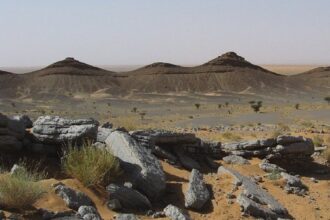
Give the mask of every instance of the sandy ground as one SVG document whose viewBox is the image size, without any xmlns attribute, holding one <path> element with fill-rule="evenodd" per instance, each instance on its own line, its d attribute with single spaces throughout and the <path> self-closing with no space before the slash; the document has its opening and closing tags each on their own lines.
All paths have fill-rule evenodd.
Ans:
<svg viewBox="0 0 330 220">
<path fill-rule="evenodd" d="M 330 219 L 330 175 L 319 178 L 319 183 L 314 183 L 310 180 L 310 176 L 302 176 L 303 183 L 309 188 L 309 192 L 307 196 L 303 197 L 285 193 L 281 187 L 284 183 L 278 180 L 270 180 L 265 177 L 263 177 L 263 182 L 259 184 L 264 188 L 286 207 L 293 218 L 307 220 Z M 211 220 L 228 219 L 252 219 L 254 218 L 241 216 L 239 205 L 234 202 L 233 204 L 228 203 L 226 196 L 233 186 L 231 177 L 226 175 L 219 175 L 215 173 L 209 173 L 204 175 L 204 179 L 213 192 L 213 196 L 210 204 L 207 204 L 202 212 L 188 211 L 193 220 L 203 220 L 207 219 Z M 167 176 L 167 189 L 165 195 L 161 198 L 161 202 L 155 206 L 160 210 L 166 204 L 171 203 L 179 207 L 184 208 L 184 194 L 187 188 L 189 175 L 189 171 L 176 168 L 162 161 L 163 168 Z M 100 188 L 87 189 L 80 182 L 74 179 L 63 179 L 61 182 L 73 188 L 81 191 L 87 194 L 94 202 L 101 215 L 105 220 L 112 219 L 116 213 L 107 209 L 106 204 L 106 193 Z M 63 202 L 54 192 L 51 185 L 60 181 L 54 179 L 42 180 L 43 185 L 49 189 L 48 193 L 41 199 L 33 205 L 37 208 L 44 208 L 49 210 L 58 211 L 68 210 Z M 228 165 L 246 176 L 263 176 L 266 174 L 257 166 L 261 160 L 256 158 L 250 161 L 252 165 L 245 165 L 241 166 L 237 165 Z M 140 215 L 140 219 L 153 219 Z M 223 161 L 217 161 L 219 164 Z M 168 218 L 159 218 L 163 220 Z M 234 194 L 238 195 L 239 191 Z"/>
</svg>

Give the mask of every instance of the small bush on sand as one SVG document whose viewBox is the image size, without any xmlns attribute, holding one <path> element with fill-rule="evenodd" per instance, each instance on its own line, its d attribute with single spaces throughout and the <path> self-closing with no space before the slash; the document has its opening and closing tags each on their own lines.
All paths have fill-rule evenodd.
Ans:
<svg viewBox="0 0 330 220">
<path fill-rule="evenodd" d="M 314 136 L 313 138 L 313 142 L 316 147 L 322 147 L 323 143 L 324 143 L 324 139 L 320 136 L 316 135 L 318 136 Z"/>
<path fill-rule="evenodd" d="M 0 201 L 1 205 L 10 208 L 24 209 L 29 207 L 41 197 L 45 192 L 44 188 L 38 181 L 45 177 L 45 172 L 38 172 L 38 169 L 27 170 L 25 163 L 18 165 L 23 168 L 17 170 L 14 174 L 6 173 L 2 173 L 0 176 Z"/>
<path fill-rule="evenodd" d="M 274 169 L 271 173 L 267 175 L 267 178 L 271 180 L 277 180 L 281 178 L 281 173 L 278 169 Z"/>
<path fill-rule="evenodd" d="M 232 141 L 239 141 L 243 139 L 238 135 L 234 134 L 230 132 L 226 132 L 222 134 L 222 137 L 225 139 Z"/>
<path fill-rule="evenodd" d="M 64 153 L 62 164 L 65 173 L 81 181 L 84 185 L 88 187 L 93 185 L 102 184 L 107 184 L 111 178 L 117 176 L 119 173 L 119 161 L 112 154 L 105 150 L 96 148 L 90 145 L 92 144 L 87 142 L 81 147 L 69 146 Z"/>
</svg>

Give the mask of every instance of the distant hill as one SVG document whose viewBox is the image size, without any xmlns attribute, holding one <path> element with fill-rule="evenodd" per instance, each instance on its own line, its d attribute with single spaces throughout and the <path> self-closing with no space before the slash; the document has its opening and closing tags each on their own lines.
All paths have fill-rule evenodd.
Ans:
<svg viewBox="0 0 330 220">
<path fill-rule="evenodd" d="M 298 80 L 303 81 L 303 85 L 304 84 L 306 89 L 311 90 L 317 89 L 327 93 L 328 94 L 330 94 L 330 66 L 328 67 L 319 67 L 300 74 L 297 74 L 293 76 L 292 77 L 293 80 Z"/>
<path fill-rule="evenodd" d="M 185 91 L 190 92 L 217 92 L 226 91 L 240 93 L 254 93 L 263 92 L 269 94 L 275 94 L 289 90 L 286 87 L 286 77 L 278 74 L 273 73 L 256 65 L 250 63 L 233 52 L 229 52 L 199 66 L 191 67 L 183 67 L 172 64 L 164 63 L 155 63 L 130 72 L 126 73 L 126 77 L 122 82 L 125 88 L 141 92 L 153 93 L 156 92 L 160 93 L 177 92 Z"/>
<path fill-rule="evenodd" d="M 112 95 L 125 95 L 135 93 L 174 93 L 178 92 L 201 93 L 226 92 L 240 94 L 253 94 L 269 96 L 276 95 L 310 95 L 314 93 L 329 93 L 330 88 L 329 67 L 319 68 L 300 74 L 292 76 L 288 76 L 277 74 L 249 62 L 242 57 L 233 52 L 228 52 L 199 66 L 189 67 L 185 67 L 169 63 L 157 62 L 137 69 L 132 71 L 117 73 L 93 66 L 79 61 L 72 58 L 68 58 L 54 63 L 42 69 L 24 74 L 14 74 L 3 71 L 0 71 L 0 97 L 33 97 L 35 98 L 70 97 L 78 95 L 90 95 L 102 97 Z"/>
<path fill-rule="evenodd" d="M 12 74 L 12 73 L 5 71 L 0 70 L 0 75 L 7 75 Z"/>
<path fill-rule="evenodd" d="M 86 64 L 72 58 L 67 58 L 61 61 L 56 62 L 40 70 L 24 74 L 19 75 L 20 80 L 17 84 L 18 89 L 17 93 L 21 96 L 44 97 L 51 96 L 49 97 L 58 96 L 71 96 L 75 94 L 90 94 L 102 89 L 109 89 L 109 91 L 117 91 L 119 84 L 118 80 L 114 77 L 114 73 L 103 69 Z"/>
</svg>

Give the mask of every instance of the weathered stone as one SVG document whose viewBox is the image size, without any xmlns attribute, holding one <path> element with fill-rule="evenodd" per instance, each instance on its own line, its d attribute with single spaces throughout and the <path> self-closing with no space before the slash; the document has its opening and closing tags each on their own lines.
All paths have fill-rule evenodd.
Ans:
<svg viewBox="0 0 330 220">
<path fill-rule="evenodd" d="M 264 160 L 259 164 L 259 167 L 266 172 L 270 173 L 275 171 L 284 172 L 285 172 L 285 170 L 277 165 L 275 164 L 269 163 L 268 161 Z"/>
<path fill-rule="evenodd" d="M 115 220 L 138 220 L 138 218 L 133 214 L 118 214 L 115 216 Z"/>
<path fill-rule="evenodd" d="M 276 138 L 276 141 L 279 146 L 280 145 L 285 145 L 293 143 L 302 142 L 306 141 L 305 140 L 304 137 L 300 136 L 293 136 L 281 135 Z"/>
<path fill-rule="evenodd" d="M 107 148 L 113 155 L 119 158 L 122 162 L 122 166 L 125 171 L 129 174 L 134 187 L 141 191 L 151 199 L 157 199 L 164 190 L 166 186 L 165 179 L 165 175 L 162 167 L 160 163 L 156 157 L 148 150 L 137 143 L 129 134 L 123 132 L 117 131 L 113 131 L 106 140 Z"/>
<path fill-rule="evenodd" d="M 61 118 L 57 116 L 41 116 L 35 121 L 32 129 L 32 133 L 37 142 L 40 142 L 50 144 L 66 144 L 69 142 L 74 143 L 81 142 L 85 139 L 96 139 L 97 134 L 98 122 L 93 119 L 80 119 L 74 120 Z"/>
<path fill-rule="evenodd" d="M 59 183 L 56 187 L 55 185 L 55 193 L 61 197 L 69 208 L 76 210 L 78 210 L 80 206 L 91 206 L 94 204 L 93 203 L 89 197 L 82 192 L 76 191 L 64 185 L 60 184 Z"/>
<path fill-rule="evenodd" d="M 26 115 L 18 115 L 14 116 L 11 118 L 20 122 L 24 125 L 24 128 L 31 128 L 33 127 L 33 123 L 31 119 Z"/>
<path fill-rule="evenodd" d="M 269 194 L 249 178 L 242 175 L 238 172 L 232 169 L 221 166 L 218 170 L 218 174 L 228 174 L 234 177 L 234 184 L 240 183 L 240 184 L 243 189 L 243 191 L 237 200 L 238 203 L 243 207 L 243 211 L 247 214 L 249 214 L 255 217 L 259 217 L 275 219 L 278 217 L 282 217 L 287 215 L 287 210 L 277 201 Z"/>
<path fill-rule="evenodd" d="M 246 165 L 250 164 L 250 162 L 242 157 L 241 156 L 233 155 L 228 155 L 230 156 L 223 157 L 223 161 L 228 164 Z"/>
<path fill-rule="evenodd" d="M 210 193 L 205 183 L 204 184 L 203 176 L 198 170 L 194 169 L 193 169 L 190 175 L 188 187 L 187 193 L 186 191 L 185 196 L 185 207 L 187 208 L 200 209 L 209 201 L 210 197 Z"/>
<path fill-rule="evenodd" d="M 98 127 L 97 136 L 96 141 L 98 142 L 105 143 L 106 138 L 113 132 L 113 129 L 101 127 Z"/>
<path fill-rule="evenodd" d="M 171 161 L 176 162 L 177 160 L 176 156 L 173 155 L 173 154 L 166 150 L 158 146 L 155 146 L 153 150 L 152 151 L 153 154 L 160 158 L 167 159 Z"/>
<path fill-rule="evenodd" d="M 286 184 L 285 188 L 287 192 L 292 192 L 298 195 L 304 195 L 306 192 L 307 187 L 302 183 L 299 177 L 291 175 L 285 172 L 281 172 L 281 176 L 282 176 L 286 183 Z"/>
<path fill-rule="evenodd" d="M 117 199 L 111 199 L 107 202 L 107 206 L 110 210 L 117 211 L 122 209 L 122 207 L 120 201 Z"/>
<path fill-rule="evenodd" d="M 78 210 L 78 213 L 77 213 L 79 217 L 81 217 L 85 220 L 102 220 L 98 212 L 95 207 L 91 206 L 80 206 Z"/>
<path fill-rule="evenodd" d="M 190 157 L 184 152 L 180 149 L 175 149 L 175 152 L 179 159 L 179 160 L 183 167 L 189 170 L 195 169 L 200 170 L 201 168 L 198 162 L 193 159 Z"/>
<path fill-rule="evenodd" d="M 182 210 L 177 207 L 173 205 L 169 204 L 164 208 L 164 212 L 166 216 L 172 220 L 190 220 L 190 219 L 189 215 Z"/>
<path fill-rule="evenodd" d="M 106 187 L 107 192 L 109 193 L 109 197 L 111 200 L 116 199 L 121 203 L 122 208 L 132 210 L 146 210 L 151 208 L 151 204 L 147 197 L 142 194 L 136 190 L 124 186 L 120 186 L 113 184 L 111 184 Z"/>
<path fill-rule="evenodd" d="M 198 138 L 192 133 L 179 133 L 170 131 L 162 130 L 142 130 L 138 131 L 131 132 L 131 135 L 143 146 L 150 149 L 154 149 L 155 145 L 167 150 L 175 148 L 179 148 L 186 153 L 200 154 L 204 154 L 215 157 L 218 157 L 221 152 L 221 143 L 217 142 L 202 140 Z"/>
<path fill-rule="evenodd" d="M 38 213 L 39 211 L 42 216 L 42 219 L 45 220 L 49 220 L 61 218 L 66 217 L 72 217 L 74 218 L 76 214 L 75 211 L 71 210 L 55 212 L 43 209 L 38 209 Z"/>
<path fill-rule="evenodd" d="M 291 155 L 298 154 L 302 154 L 308 156 L 312 155 L 314 152 L 314 146 L 312 141 L 310 140 L 312 139 L 306 139 L 306 141 L 302 142 L 291 143 L 287 145 L 277 145 L 276 148 L 275 152 L 282 154 L 280 155 L 284 155 L 293 154 Z"/>
<path fill-rule="evenodd" d="M 0 151 L 13 152 L 17 152 L 23 149 L 23 141 L 25 134 L 25 130 L 26 128 L 23 120 L 21 120 L 18 116 L 16 117 L 8 117 L 0 113 Z"/>
</svg>

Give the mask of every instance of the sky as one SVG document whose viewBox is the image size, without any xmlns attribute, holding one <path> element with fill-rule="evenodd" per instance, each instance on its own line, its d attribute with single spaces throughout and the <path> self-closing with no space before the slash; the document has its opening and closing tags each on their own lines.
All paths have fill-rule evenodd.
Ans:
<svg viewBox="0 0 330 220">
<path fill-rule="evenodd" d="M 31 1 L 21 0 L 0 0 L 0 67 L 16 67 L 43 66 L 68 57 L 74 57 L 79 60 L 94 65 L 141 65 L 160 61 L 178 64 L 201 64 L 228 51 L 234 51 L 248 60 L 257 64 L 330 64 L 330 0 L 324 0 L 58 0 L 54 1 L 36 0 Z"/>
</svg>

